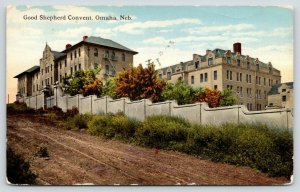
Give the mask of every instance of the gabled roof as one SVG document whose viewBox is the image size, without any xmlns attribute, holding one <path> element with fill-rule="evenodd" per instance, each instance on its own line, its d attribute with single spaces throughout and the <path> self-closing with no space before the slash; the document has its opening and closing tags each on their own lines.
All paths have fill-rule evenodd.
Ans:
<svg viewBox="0 0 300 192">
<path fill-rule="evenodd" d="M 285 82 L 287 83 L 282 83 L 273 85 L 271 89 L 268 94 L 268 95 L 272 95 L 279 94 L 278 89 L 280 87 L 283 85 L 287 85 L 290 89 L 293 89 L 293 82 Z"/>
<path fill-rule="evenodd" d="M 91 36 L 85 39 L 86 40 L 81 41 L 78 43 L 72 46 L 73 47 L 82 43 L 89 43 L 103 46 L 113 48 L 127 51 L 132 52 L 135 54 L 139 53 L 137 52 L 132 50 L 120 44 L 109 39 L 105 39 L 100 37 Z M 61 52 L 66 52 L 66 50 L 65 50 Z M 71 49 L 70 47 L 69 49 Z"/>
<path fill-rule="evenodd" d="M 41 68 L 38 66 L 34 66 L 30 68 L 25 71 L 24 71 L 21 73 L 15 76 L 14 78 L 17 78 L 28 73 L 32 73 L 39 70 Z"/>
<path fill-rule="evenodd" d="M 54 59 L 55 61 L 58 57 L 59 58 L 63 56 L 66 56 L 66 53 L 55 51 L 51 51 L 54 55 Z"/>
</svg>

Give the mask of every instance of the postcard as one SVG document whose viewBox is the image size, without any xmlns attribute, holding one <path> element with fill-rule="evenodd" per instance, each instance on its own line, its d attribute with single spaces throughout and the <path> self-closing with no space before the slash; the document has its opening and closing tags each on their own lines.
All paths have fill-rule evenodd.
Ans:
<svg viewBox="0 0 300 192">
<path fill-rule="evenodd" d="M 82 6 L 36 6 L 7 6 L 7 64 L 7 183 L 13 185 L 162 185 L 285 185 L 293 183 L 293 129 L 294 125 L 293 60 L 293 7 L 285 6 Z"/>
</svg>

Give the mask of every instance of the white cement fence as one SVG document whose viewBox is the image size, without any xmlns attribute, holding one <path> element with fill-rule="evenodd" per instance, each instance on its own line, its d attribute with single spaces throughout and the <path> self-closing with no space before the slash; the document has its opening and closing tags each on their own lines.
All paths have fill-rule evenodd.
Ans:
<svg viewBox="0 0 300 192">
<path fill-rule="evenodd" d="M 64 112 L 76 106 L 81 114 L 88 113 L 96 114 L 99 113 L 105 113 L 103 114 L 122 112 L 129 117 L 140 120 L 144 120 L 147 116 L 156 115 L 166 115 L 183 117 L 184 118 L 191 122 L 201 124 L 212 124 L 217 125 L 227 123 L 256 123 L 265 124 L 269 127 L 285 128 L 292 129 L 293 127 L 293 115 L 291 109 L 272 109 L 260 111 L 248 111 L 246 107 L 242 105 L 238 105 L 226 107 L 211 108 L 205 103 L 199 103 L 184 105 L 179 105 L 174 101 L 168 101 L 157 103 L 153 103 L 147 99 L 136 101 L 131 101 L 127 98 L 113 99 L 107 96 L 98 98 L 94 95 L 85 97 L 82 95 L 78 95 L 72 96 L 63 94 L 60 86 L 55 87 L 54 96 L 48 97 L 44 97 L 42 94 L 35 96 L 24 98 L 21 101 L 25 102 L 29 107 L 37 109 L 43 107 L 47 107 L 59 106 Z"/>
</svg>

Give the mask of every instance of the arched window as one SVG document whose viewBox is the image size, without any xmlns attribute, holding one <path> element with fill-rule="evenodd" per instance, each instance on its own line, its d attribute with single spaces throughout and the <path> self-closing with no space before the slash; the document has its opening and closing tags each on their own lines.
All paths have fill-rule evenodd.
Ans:
<svg viewBox="0 0 300 192">
<path fill-rule="evenodd" d="M 96 47 L 94 50 L 94 56 L 97 57 L 98 57 L 98 49 Z"/>
<path fill-rule="evenodd" d="M 125 53 L 122 53 L 122 61 L 125 61 Z"/>
</svg>

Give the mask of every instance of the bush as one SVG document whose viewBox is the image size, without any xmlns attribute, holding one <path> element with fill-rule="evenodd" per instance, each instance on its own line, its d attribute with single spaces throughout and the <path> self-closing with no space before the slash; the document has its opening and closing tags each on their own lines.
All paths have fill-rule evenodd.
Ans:
<svg viewBox="0 0 300 192">
<path fill-rule="evenodd" d="M 151 117 L 147 117 L 140 127 L 137 129 L 136 136 L 138 143 L 147 146 L 161 148 L 171 148 L 173 147 L 168 145 L 170 144 L 174 144 L 177 142 L 183 142 L 186 140 L 187 136 L 187 128 L 189 128 L 190 124 L 185 120 L 183 118 L 166 116 L 149 116 Z"/>
<path fill-rule="evenodd" d="M 79 129 L 83 129 L 89 127 L 87 126 L 88 120 L 89 122 L 92 118 L 92 115 L 90 114 L 78 114 L 73 117 L 74 118 L 69 118 L 67 124 L 67 126 L 74 129 L 75 128 Z"/>
<path fill-rule="evenodd" d="M 44 144 L 40 144 L 37 148 L 38 149 L 36 155 L 36 156 L 41 157 L 49 157 L 49 153 L 47 148 Z"/>
<path fill-rule="evenodd" d="M 111 138 L 116 137 L 123 140 L 128 139 L 134 136 L 136 128 L 139 126 L 139 122 L 133 119 L 131 119 L 127 117 L 123 114 L 117 114 L 115 115 L 109 114 L 107 115 L 95 115 L 88 123 L 88 127 L 87 132 L 93 135 L 99 135 L 103 136 L 107 138 Z"/>
<path fill-rule="evenodd" d="M 14 152 L 8 145 L 7 147 L 7 178 L 10 183 L 17 184 L 36 184 L 36 181 L 37 175 L 33 173 L 30 169 L 30 164 L 26 161 L 19 155 Z"/>
<path fill-rule="evenodd" d="M 35 112 L 35 110 L 31 108 L 27 107 L 26 103 L 22 103 L 16 102 L 15 103 L 7 104 L 7 114 L 11 115 L 22 114 L 34 114 Z"/>
<path fill-rule="evenodd" d="M 73 117 L 78 114 L 79 114 L 79 110 L 75 107 L 72 107 L 72 109 L 68 109 L 64 115 L 65 118 Z"/>
</svg>

